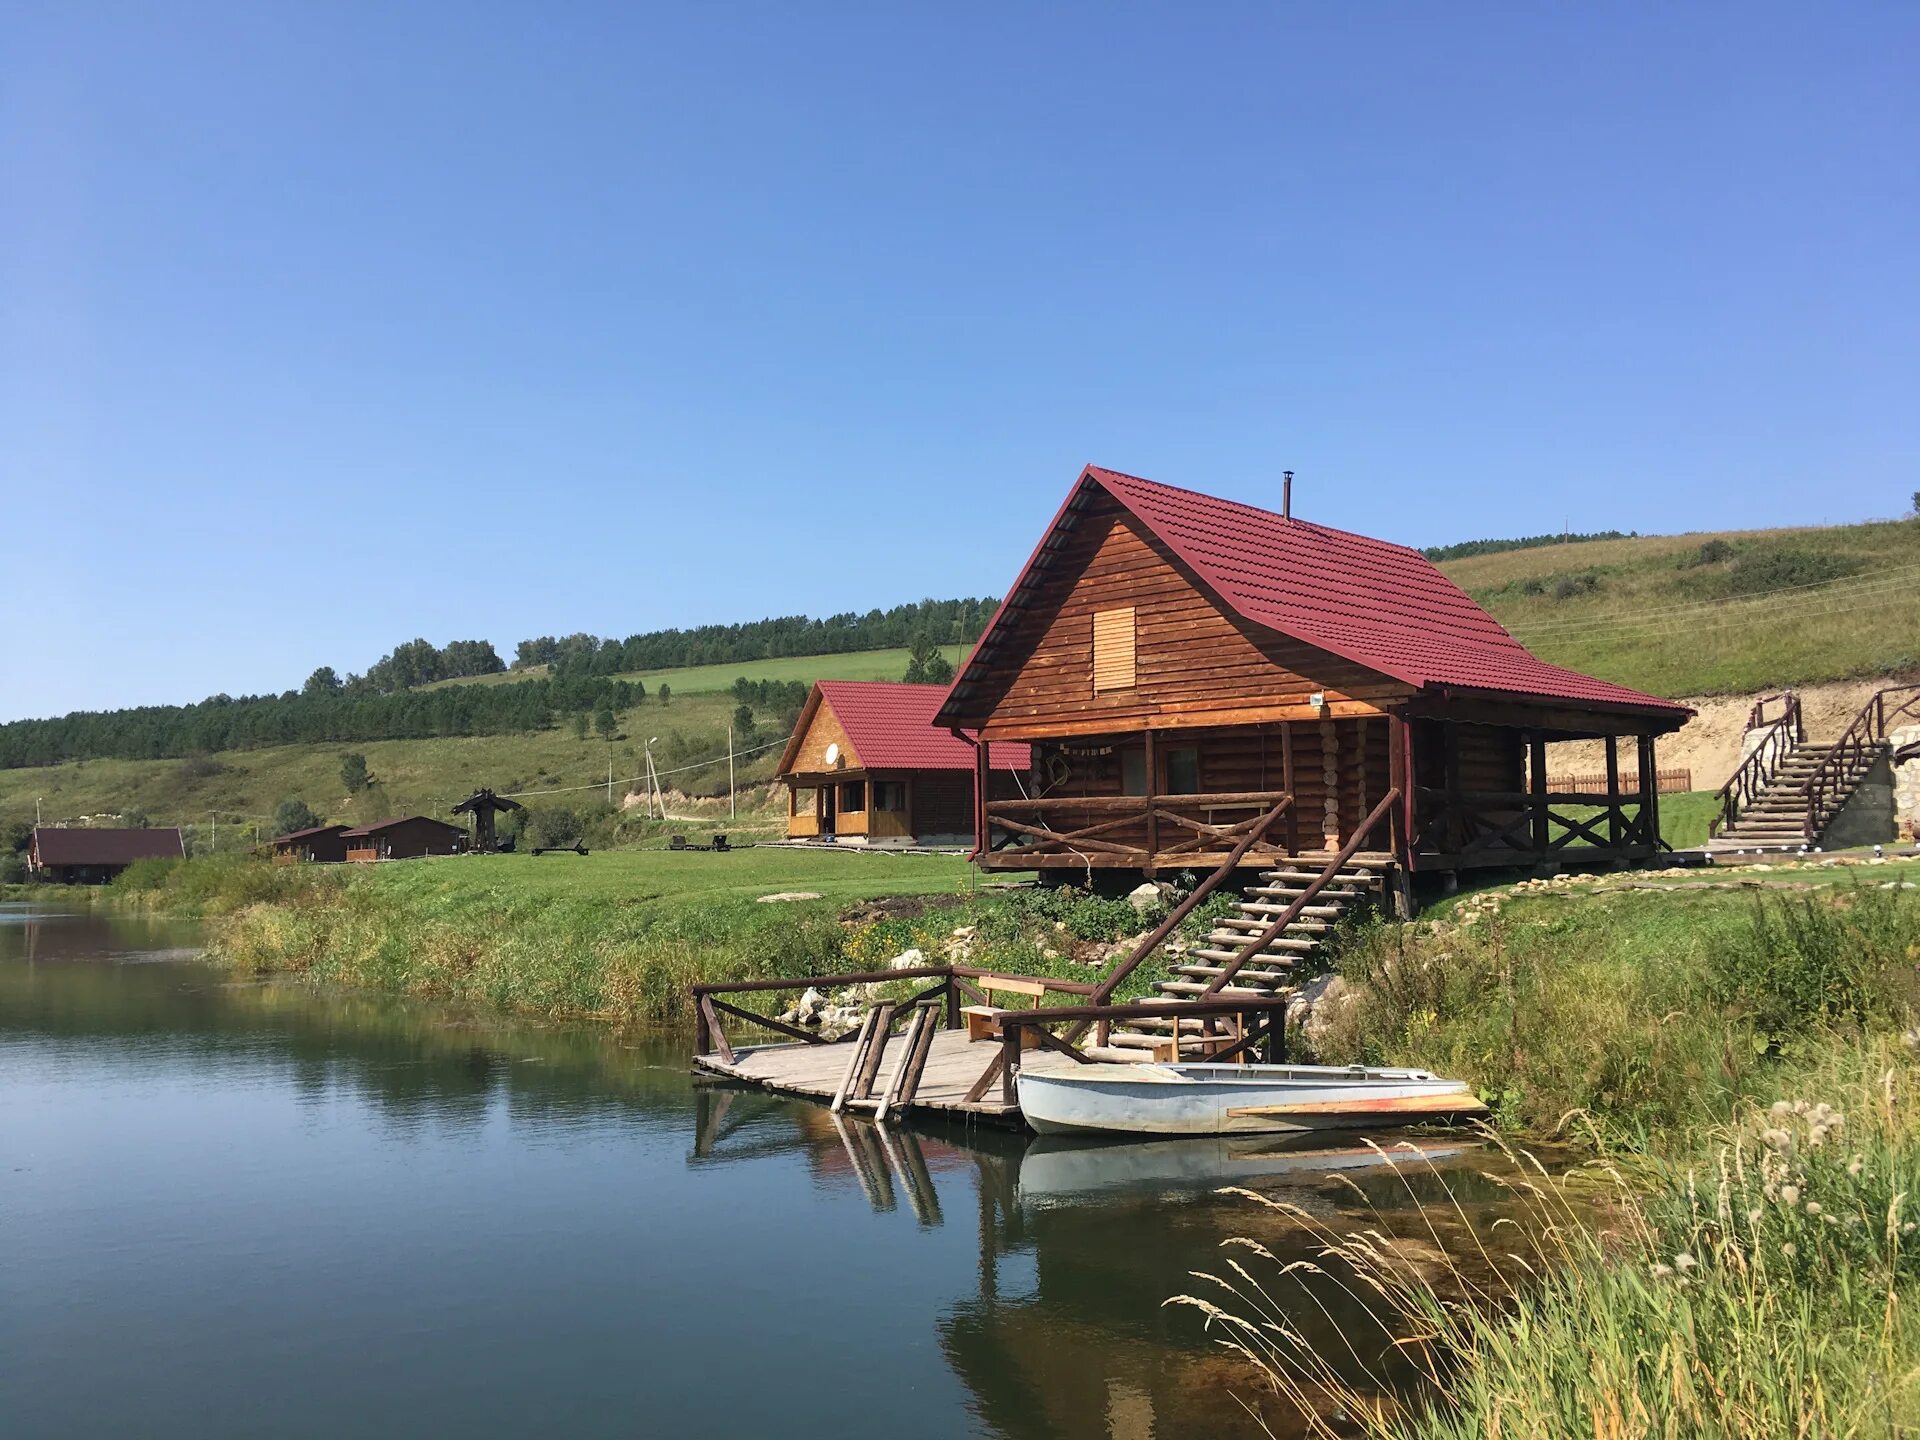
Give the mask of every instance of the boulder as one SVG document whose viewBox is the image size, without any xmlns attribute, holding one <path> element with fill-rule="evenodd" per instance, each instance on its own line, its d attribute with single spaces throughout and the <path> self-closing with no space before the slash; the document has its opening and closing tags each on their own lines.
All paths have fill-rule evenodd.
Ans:
<svg viewBox="0 0 1920 1440">
<path fill-rule="evenodd" d="M 914 947 L 900 953 L 888 962 L 887 968 L 891 970 L 900 970 L 923 967 L 929 964 L 926 956 L 920 948 Z"/>
<path fill-rule="evenodd" d="M 815 900 L 823 898 L 819 892 L 792 891 L 772 893 L 756 897 L 757 903 L 772 903 Z"/>
<path fill-rule="evenodd" d="M 1129 892 L 1125 898 L 1139 914 L 1145 915 L 1165 905 L 1175 891 L 1172 886 L 1163 882 L 1146 882 Z"/>
</svg>

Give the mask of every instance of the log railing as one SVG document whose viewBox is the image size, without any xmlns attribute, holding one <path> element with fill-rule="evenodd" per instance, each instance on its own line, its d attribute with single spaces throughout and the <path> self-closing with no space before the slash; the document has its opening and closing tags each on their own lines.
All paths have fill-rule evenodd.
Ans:
<svg viewBox="0 0 1920 1440">
<path fill-rule="evenodd" d="M 1862 772 L 1878 758 L 1892 731 L 1903 723 L 1920 723 L 1920 685 L 1884 688 L 1870 698 L 1827 753 L 1809 780 L 1804 831 L 1809 842 L 1819 836 L 1845 803 Z"/>
<path fill-rule="evenodd" d="M 1770 784 L 1786 757 L 1805 740 L 1804 716 L 1798 697 L 1790 691 L 1763 697 L 1754 703 L 1748 718 L 1747 733 L 1766 731 L 1718 792 L 1719 810 L 1709 825 L 1709 838 L 1738 821 L 1743 810 Z M 1769 707 L 1777 707 L 1777 712 L 1769 718 Z"/>
<path fill-rule="evenodd" d="M 1149 796 L 1051 796 L 1046 798 L 991 801 L 986 807 L 989 826 L 1005 834 L 993 847 L 997 856 L 1011 860 L 1051 857 L 1114 857 L 1161 866 L 1208 857 L 1237 842 L 1261 823 L 1264 815 L 1289 796 L 1284 790 Z M 1150 854 L 1146 838 L 1151 833 L 1161 838 Z M 1219 816 L 1219 811 L 1252 812 L 1236 817 Z"/>
<path fill-rule="evenodd" d="M 696 1022 L 695 1055 L 714 1056 L 731 1065 L 736 1057 L 723 1025 L 722 1016 L 814 1045 L 851 1043 L 859 1037 L 859 1028 L 833 1038 L 750 1009 L 732 997 L 821 989 L 825 991 L 849 986 L 925 980 L 933 982 L 905 1000 L 886 1002 L 891 1008 L 889 1023 L 908 1020 L 916 1007 L 940 1004 L 946 1028 L 959 1028 L 961 1003 L 989 1004 L 987 992 L 974 982 L 1008 979 L 1052 993 L 1085 998 L 1095 995 L 1096 984 L 1045 977 L 1012 975 L 963 963 L 817 976 L 703 983 L 688 987 Z"/>
<path fill-rule="evenodd" d="M 1457 858 L 1554 855 L 1589 847 L 1606 852 L 1658 850 L 1659 836 L 1648 832 L 1649 808 L 1638 794 L 1594 792 L 1450 791 L 1422 786 L 1415 791 L 1423 820 L 1413 842 L 1418 850 L 1446 849 Z M 1437 834 L 1449 837 L 1444 846 L 1434 839 Z M 1538 839 L 1545 835 L 1544 851 Z"/>
</svg>

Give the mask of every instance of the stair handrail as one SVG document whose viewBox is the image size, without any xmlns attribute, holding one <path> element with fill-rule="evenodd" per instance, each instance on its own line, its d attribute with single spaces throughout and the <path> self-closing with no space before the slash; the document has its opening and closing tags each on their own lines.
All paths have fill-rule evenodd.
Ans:
<svg viewBox="0 0 1920 1440">
<path fill-rule="evenodd" d="M 1850 784 L 1870 763 L 1893 727 L 1888 722 L 1910 714 L 1920 717 L 1920 685 L 1881 688 L 1870 697 L 1827 752 L 1808 780 L 1803 832 L 1809 844 L 1817 838 L 1845 802 Z M 1894 696 L 1905 696 L 1889 714 L 1888 699 Z"/>
<path fill-rule="evenodd" d="M 1107 1005 L 1113 993 L 1136 968 L 1175 932 L 1180 924 L 1231 875 L 1245 856 L 1290 807 L 1294 797 L 1288 792 L 1272 809 L 1264 813 L 1215 870 L 1203 878 L 1189 895 L 1168 914 L 1163 921 L 1137 943 L 1132 951 L 1094 990 L 1090 1004 Z"/>
<path fill-rule="evenodd" d="M 1402 796 L 1399 787 L 1391 787 L 1322 871 L 1272 924 L 1242 946 L 1222 968 L 1222 973 L 1212 979 L 1198 999 L 1213 998 L 1239 971 L 1253 957 L 1282 935 L 1304 909 L 1337 875 L 1351 860 L 1374 829 L 1385 820 Z"/>
<path fill-rule="evenodd" d="M 1767 734 L 1755 744 L 1717 794 L 1721 806 L 1709 824 L 1709 838 L 1716 836 L 1726 827 L 1737 822 L 1743 810 L 1765 789 L 1793 749 L 1805 740 L 1804 717 L 1799 697 L 1792 690 L 1759 698 L 1750 710 L 1746 735 L 1763 728 Z M 1781 713 L 1770 721 L 1764 717 L 1768 703 L 1782 701 Z"/>
</svg>

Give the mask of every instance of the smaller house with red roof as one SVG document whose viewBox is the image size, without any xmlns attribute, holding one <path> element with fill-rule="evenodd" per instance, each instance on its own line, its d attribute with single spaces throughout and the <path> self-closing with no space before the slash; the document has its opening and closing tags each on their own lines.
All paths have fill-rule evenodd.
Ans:
<svg viewBox="0 0 1920 1440">
<path fill-rule="evenodd" d="M 465 842 L 465 831 L 459 827 L 430 817 L 416 815 L 387 819 L 373 824 L 344 831 L 341 837 L 345 848 L 345 861 L 366 862 L 461 854 Z"/>
<path fill-rule="evenodd" d="M 814 684 L 776 772 L 789 789 L 788 838 L 873 846 L 974 845 L 974 755 L 972 745 L 933 724 L 946 687 L 879 682 L 825 681 Z M 996 746 L 987 782 L 990 797 L 1018 797 L 1030 759 L 1024 743 Z"/>
<path fill-rule="evenodd" d="M 1295 519 L 1284 491 L 1278 513 L 1090 466 L 1083 471 L 939 707 L 934 722 L 974 748 L 979 775 L 1000 767 L 1002 749 L 1016 744 L 1029 769 L 1025 796 L 1007 801 L 976 785 L 979 862 L 988 869 L 1172 871 L 1346 856 L 1402 873 L 1496 866 L 1643 862 L 1661 851 L 1654 743 L 1693 714 L 1687 707 L 1541 661 L 1415 549 Z M 1546 749 L 1557 742 L 1602 740 L 1607 782 L 1587 794 L 1548 793 Z M 1622 789 L 1622 742 L 1633 746 L 1637 789 Z"/>
<path fill-rule="evenodd" d="M 335 823 L 293 831 L 272 838 L 268 843 L 274 863 L 336 863 L 345 861 L 347 846 L 345 837 L 350 827 L 344 824 Z"/>
<path fill-rule="evenodd" d="M 105 884 L 140 859 L 182 859 L 185 853 L 182 832 L 177 828 L 35 827 L 28 852 L 28 870 L 37 877 L 57 883 Z"/>
</svg>

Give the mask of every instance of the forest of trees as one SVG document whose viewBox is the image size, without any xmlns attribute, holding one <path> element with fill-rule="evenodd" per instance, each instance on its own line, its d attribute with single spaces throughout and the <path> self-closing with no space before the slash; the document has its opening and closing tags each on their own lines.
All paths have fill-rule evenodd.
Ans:
<svg viewBox="0 0 1920 1440">
<path fill-rule="evenodd" d="M 843 653 L 908 646 L 920 635 L 937 645 L 971 643 L 980 636 L 998 603 L 995 598 L 922 601 L 859 614 L 849 613 L 819 619 L 802 616 L 779 617 L 746 623 L 640 633 L 618 640 L 584 634 L 523 640 L 516 649 L 514 669 L 551 664 L 556 673 L 604 675 L 795 656 Z"/>
<path fill-rule="evenodd" d="M 1637 538 L 1639 532 L 1623 532 L 1616 529 L 1596 532 L 1568 532 L 1507 539 L 1484 539 L 1424 548 L 1421 553 L 1430 561 L 1436 562 L 1538 547 L 1589 541 Z"/>
<path fill-rule="evenodd" d="M 609 678 L 622 672 L 909 646 L 923 662 L 931 645 L 972 642 L 983 629 L 997 602 L 988 598 L 922 602 L 819 620 L 800 617 L 638 634 L 619 641 L 581 634 L 522 641 L 513 666 L 552 665 L 550 675 L 495 684 L 421 689 L 433 682 L 501 673 L 507 669 L 490 641 L 468 640 L 437 646 L 422 638 L 399 645 L 360 675 L 341 676 L 329 665 L 316 669 L 296 692 L 235 698 L 222 694 L 191 705 L 142 707 L 0 723 L 0 769 L 45 765 L 84 759 L 161 759 L 280 744 L 327 743 L 518 733 L 549 728 L 558 714 L 599 717 L 627 709 L 646 698 L 645 686 Z M 735 698 L 758 713 L 760 726 L 792 721 L 806 695 L 800 682 L 744 682 Z"/>
<path fill-rule="evenodd" d="M 643 694 L 639 686 L 595 676 L 555 677 L 492 685 L 467 685 L 384 694 L 340 690 L 287 692 L 278 696 L 216 697 L 192 705 L 143 707 L 0 724 L 0 768 L 47 765 L 78 759 L 159 759 L 262 746 L 517 733 L 546 729 L 557 714 L 629 709 Z"/>
</svg>

